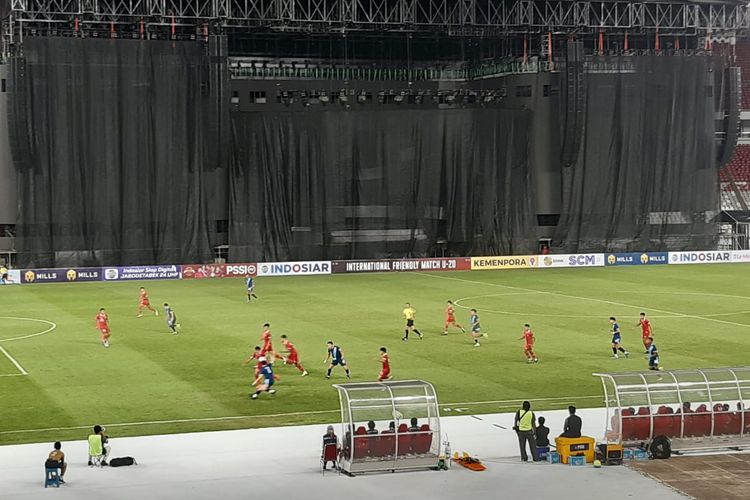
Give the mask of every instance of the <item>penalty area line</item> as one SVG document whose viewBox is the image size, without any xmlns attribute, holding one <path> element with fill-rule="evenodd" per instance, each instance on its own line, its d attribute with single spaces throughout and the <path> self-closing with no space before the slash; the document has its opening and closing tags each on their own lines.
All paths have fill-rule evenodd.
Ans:
<svg viewBox="0 0 750 500">
<path fill-rule="evenodd" d="M 19 364 L 17 360 L 10 355 L 1 345 L 0 347 L 0 352 L 2 352 L 11 362 L 21 373 L 18 375 L 28 375 L 28 372 Z"/>
</svg>

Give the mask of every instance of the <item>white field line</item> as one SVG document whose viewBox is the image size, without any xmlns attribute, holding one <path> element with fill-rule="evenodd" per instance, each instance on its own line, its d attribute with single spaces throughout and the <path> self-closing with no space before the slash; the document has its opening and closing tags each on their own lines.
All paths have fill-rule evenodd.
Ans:
<svg viewBox="0 0 750 500">
<path fill-rule="evenodd" d="M 323 410 L 262 415 L 247 415 L 185 419 L 181 419 L 119 423 L 107 423 L 105 427 L 122 427 L 187 423 L 204 422 L 216 422 L 260 418 L 272 418 L 334 413 L 339 413 L 340 409 Z M 1 431 L 0 435 L 44 432 L 89 429 L 90 425 L 59 427 L 17 430 Z M 458 407 L 466 405 L 499 404 L 520 404 L 524 399 L 471 402 L 440 403 L 439 407 Z M 602 396 L 572 396 L 568 397 L 544 398 L 527 399 L 531 402 L 566 402 L 584 399 L 602 398 Z M 498 406 L 504 408 L 510 406 Z"/>
<path fill-rule="evenodd" d="M 18 337 L 11 338 L 7 339 L 0 339 L 0 343 L 4 342 L 8 342 L 20 340 L 30 338 L 47 334 L 55 330 L 57 326 L 56 323 L 46 320 L 30 318 L 16 317 L 0 317 L 0 319 L 27 321 L 42 323 L 49 325 L 48 329 L 41 332 Z"/>
<path fill-rule="evenodd" d="M 646 306 L 634 305 L 588 297 L 584 297 L 548 291 L 530 289 L 526 288 L 480 281 L 463 279 L 419 272 L 414 273 L 438 279 L 442 279 L 476 284 L 495 287 L 518 290 L 526 292 L 534 292 L 542 294 L 595 302 L 603 303 L 616 306 L 642 310 L 646 310 L 673 315 L 674 317 L 691 318 L 743 327 L 750 328 L 750 324 L 745 324 L 697 315 L 692 315 L 661 309 Z M 535 314 L 530 313 L 531 317 Z"/>
<path fill-rule="evenodd" d="M 20 376 L 24 376 L 24 374 L 22 373 L 16 373 L 12 374 L 0 374 L 0 377 L 11 377 Z"/>
<path fill-rule="evenodd" d="M 1 352 L 14 364 L 17 369 L 21 372 L 20 375 L 28 375 L 28 372 L 9 354 L 1 345 L 0 348 L 0 352 Z"/>
</svg>

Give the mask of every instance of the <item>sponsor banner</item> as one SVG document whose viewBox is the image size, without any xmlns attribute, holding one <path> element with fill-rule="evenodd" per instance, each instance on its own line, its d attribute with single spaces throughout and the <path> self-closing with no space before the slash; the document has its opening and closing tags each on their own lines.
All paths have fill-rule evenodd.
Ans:
<svg viewBox="0 0 750 500">
<path fill-rule="evenodd" d="M 181 271 L 180 266 L 172 265 L 164 266 L 125 266 L 104 268 L 103 273 L 104 280 L 110 281 L 133 280 L 180 279 Z"/>
<path fill-rule="evenodd" d="M 687 251 L 685 252 L 669 252 L 669 264 L 701 264 L 724 263 L 728 263 L 732 262 L 732 251 Z"/>
<path fill-rule="evenodd" d="M 338 273 L 393 272 L 426 271 L 442 271 L 465 270 L 471 269 L 470 258 L 419 258 L 417 259 L 362 260 L 340 261 L 334 261 L 332 264 L 332 273 Z"/>
<path fill-rule="evenodd" d="M 242 277 L 255 276 L 257 267 L 255 263 L 244 263 L 240 264 L 207 264 L 181 265 L 181 275 L 183 279 L 221 278 L 224 277 Z"/>
<path fill-rule="evenodd" d="M 482 257 L 471 257 L 471 270 L 486 270 L 509 269 L 530 268 L 537 267 L 538 257 L 534 255 L 528 255 L 524 256 L 504 256 Z"/>
<path fill-rule="evenodd" d="M 537 256 L 538 260 L 538 267 L 542 268 L 565 267 L 585 267 L 604 266 L 604 254 L 548 254 Z"/>
<path fill-rule="evenodd" d="M 102 268 L 59 268 L 57 269 L 25 269 L 20 272 L 20 279 L 22 283 L 38 283 L 61 282 L 92 281 L 102 281 Z"/>
<path fill-rule="evenodd" d="M 257 276 L 277 276 L 300 275 L 314 275 L 331 274 L 331 261 L 300 261 L 298 262 L 259 263 L 257 266 Z"/>
<path fill-rule="evenodd" d="M 750 263 L 750 250 L 740 250 L 736 251 L 731 251 L 731 261 L 738 263 Z"/>
<path fill-rule="evenodd" d="M 606 266 L 641 265 L 646 265 L 667 264 L 669 259 L 669 254 L 666 252 L 632 252 L 628 253 L 620 253 L 606 254 Z"/>
<path fill-rule="evenodd" d="M 0 285 L 5 284 L 21 284 L 21 271 L 16 269 L 9 269 L 7 275 L 5 283 L 0 282 Z"/>
</svg>

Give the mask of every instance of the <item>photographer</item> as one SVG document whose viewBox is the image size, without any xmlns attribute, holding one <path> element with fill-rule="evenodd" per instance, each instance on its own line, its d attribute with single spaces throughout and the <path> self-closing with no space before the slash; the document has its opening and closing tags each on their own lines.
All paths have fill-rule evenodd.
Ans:
<svg viewBox="0 0 750 500">
<path fill-rule="evenodd" d="M 518 410 L 515 415 L 514 428 L 518 436 L 521 458 L 522 462 L 528 462 L 528 457 L 525 446 L 527 442 L 534 461 L 538 461 L 536 449 L 535 432 L 536 425 L 534 413 L 531 410 L 531 406 L 529 401 L 524 401 L 522 405 L 522 409 Z"/>
</svg>

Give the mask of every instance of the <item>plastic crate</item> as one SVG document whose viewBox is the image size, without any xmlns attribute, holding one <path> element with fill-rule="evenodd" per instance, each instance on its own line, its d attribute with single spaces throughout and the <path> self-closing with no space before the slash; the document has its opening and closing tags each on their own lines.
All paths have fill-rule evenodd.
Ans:
<svg viewBox="0 0 750 500">
<path fill-rule="evenodd" d="M 586 464 L 586 460 L 585 456 L 570 456 L 568 459 L 568 464 L 572 466 L 582 466 Z"/>
<path fill-rule="evenodd" d="M 648 459 L 648 453 L 644 450 L 635 450 L 633 459 L 637 461 L 649 460 Z"/>
<path fill-rule="evenodd" d="M 634 456 L 635 450 L 631 448 L 627 448 L 623 450 L 623 460 L 625 461 L 634 460 Z"/>
<path fill-rule="evenodd" d="M 559 464 L 560 462 L 560 456 L 558 452 L 554 451 L 551 451 L 547 453 L 547 462 L 551 464 Z"/>
</svg>

